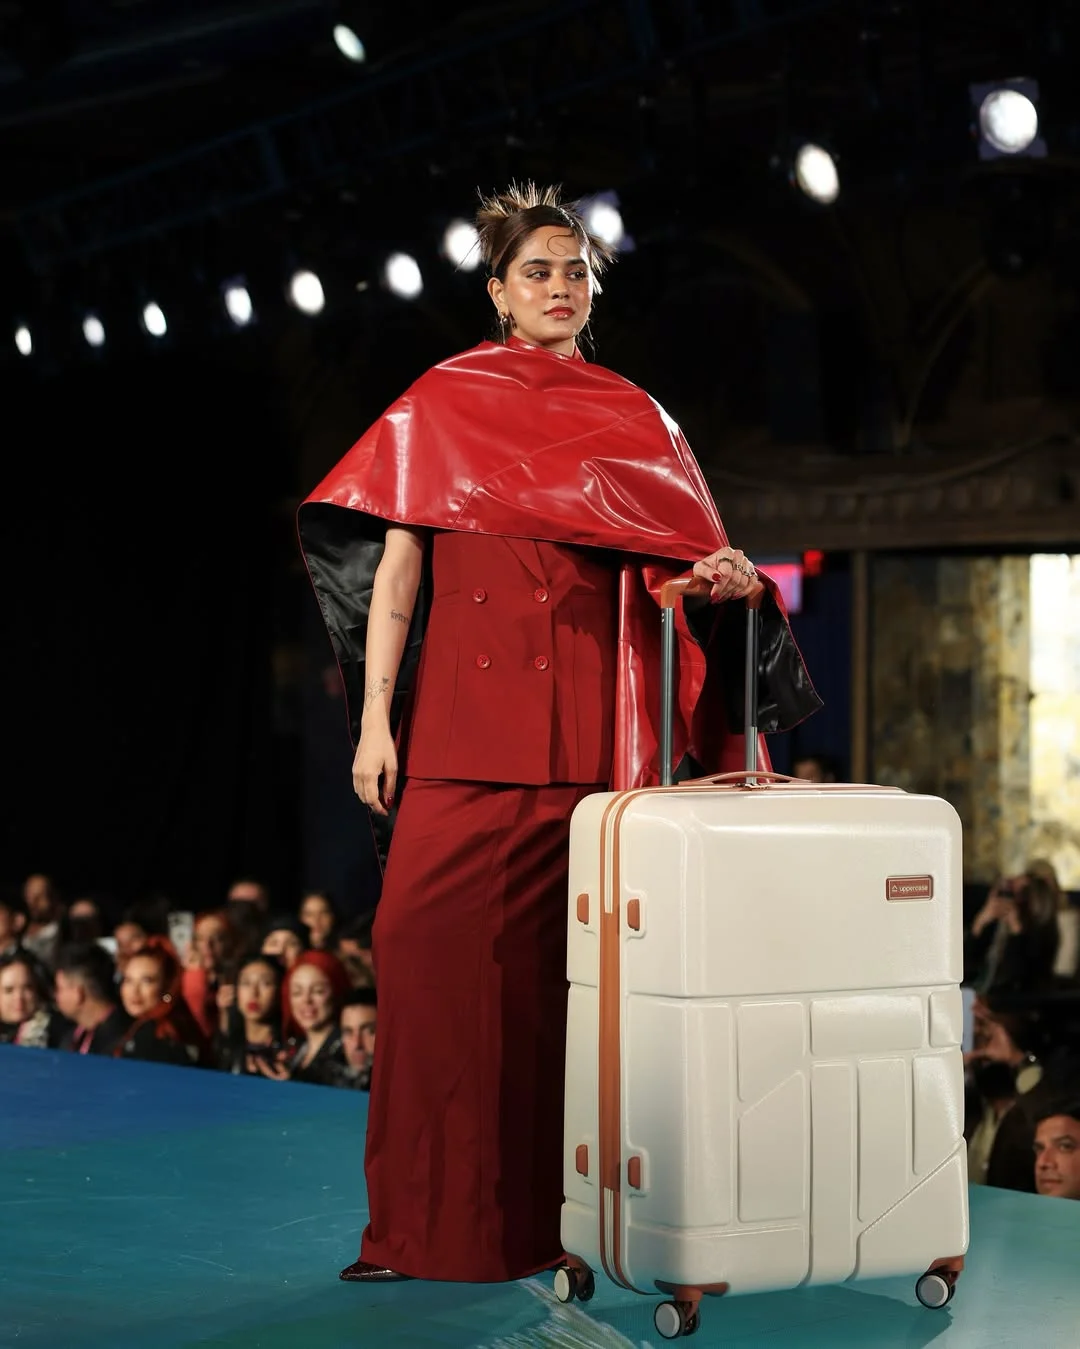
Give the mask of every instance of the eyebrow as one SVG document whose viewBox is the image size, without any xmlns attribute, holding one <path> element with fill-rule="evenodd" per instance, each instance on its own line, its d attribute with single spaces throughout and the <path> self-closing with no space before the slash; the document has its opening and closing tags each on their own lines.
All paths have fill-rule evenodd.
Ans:
<svg viewBox="0 0 1080 1349">
<path fill-rule="evenodd" d="M 520 264 L 522 269 L 537 265 L 550 266 L 554 259 L 546 258 L 532 258 Z M 581 257 L 567 261 L 564 265 L 569 266 L 582 266 L 586 265 L 585 260 Z"/>
</svg>

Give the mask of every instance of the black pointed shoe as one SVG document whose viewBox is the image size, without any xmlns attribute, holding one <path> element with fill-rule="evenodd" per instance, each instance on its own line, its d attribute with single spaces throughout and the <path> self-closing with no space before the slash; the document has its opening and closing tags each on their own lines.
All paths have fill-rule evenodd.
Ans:
<svg viewBox="0 0 1080 1349">
<path fill-rule="evenodd" d="M 412 1276 L 399 1273 L 386 1267 L 379 1266 L 362 1260 L 358 1260 L 340 1271 L 339 1278 L 343 1281 L 350 1281 L 370 1283 L 382 1283 L 409 1280 Z"/>
</svg>

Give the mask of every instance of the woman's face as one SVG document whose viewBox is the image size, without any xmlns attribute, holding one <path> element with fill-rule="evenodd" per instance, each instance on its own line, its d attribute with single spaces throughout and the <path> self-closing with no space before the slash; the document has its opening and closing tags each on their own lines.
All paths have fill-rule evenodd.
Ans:
<svg viewBox="0 0 1080 1349">
<path fill-rule="evenodd" d="M 209 971 L 217 970 L 225 957 L 228 947 L 228 930 L 224 921 L 217 916 L 205 917 L 196 924 L 193 935 L 193 943 L 200 964 L 203 969 Z"/>
<path fill-rule="evenodd" d="M 313 894 L 305 897 L 300 910 L 300 919 L 310 932 L 312 946 L 319 947 L 324 945 L 332 930 L 334 921 L 333 913 L 327 900 L 321 895 Z"/>
<path fill-rule="evenodd" d="M 489 281 L 488 290 L 500 313 L 508 313 L 514 321 L 513 332 L 528 343 L 568 355 L 574 352 L 577 335 L 587 322 L 591 309 L 594 279 L 584 250 L 573 232 L 563 226 L 546 226 L 531 232 L 508 265 L 504 282 L 495 277 Z"/>
<path fill-rule="evenodd" d="M 287 970 L 293 965 L 305 947 L 299 936 L 288 929 L 275 929 L 267 934 L 262 944 L 261 953 L 279 959 Z"/>
<path fill-rule="evenodd" d="M 140 924 L 126 922 L 118 925 L 114 930 L 114 936 L 117 946 L 117 964 L 122 972 L 128 960 L 135 954 L 145 948 L 147 940 L 147 934 Z"/>
<path fill-rule="evenodd" d="M 0 971 L 0 1021 L 11 1024 L 21 1023 L 36 1013 L 41 1004 L 29 969 L 21 963 L 13 963 Z"/>
<path fill-rule="evenodd" d="M 160 1002 L 165 991 L 163 972 L 157 959 L 150 955 L 136 954 L 129 959 L 125 968 L 120 988 L 121 998 L 125 1010 L 131 1016 L 136 1018 L 147 1014 Z"/>
<path fill-rule="evenodd" d="M 323 972 L 311 965 L 298 965 L 290 975 L 290 998 L 292 1015 L 305 1035 L 320 1029 L 336 1018 L 331 982 Z"/>
<path fill-rule="evenodd" d="M 264 1022 L 269 1019 L 273 1009 L 278 989 L 278 979 L 273 970 L 260 961 L 246 965 L 240 972 L 237 983 L 236 995 L 237 1005 L 244 1018 L 251 1021 Z"/>
</svg>

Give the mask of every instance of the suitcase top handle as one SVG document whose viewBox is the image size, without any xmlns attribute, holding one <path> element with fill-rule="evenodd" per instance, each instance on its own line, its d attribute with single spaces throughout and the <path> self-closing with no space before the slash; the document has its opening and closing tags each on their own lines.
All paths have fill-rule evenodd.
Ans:
<svg viewBox="0 0 1080 1349">
<path fill-rule="evenodd" d="M 686 595 L 697 596 L 707 596 L 711 591 L 711 584 L 701 578 L 692 575 L 678 577 L 663 583 L 660 589 L 660 604 L 662 609 L 672 609 L 679 598 Z M 765 592 L 764 582 L 758 581 L 754 589 L 747 594 L 745 602 L 748 608 L 760 608 Z"/>
</svg>

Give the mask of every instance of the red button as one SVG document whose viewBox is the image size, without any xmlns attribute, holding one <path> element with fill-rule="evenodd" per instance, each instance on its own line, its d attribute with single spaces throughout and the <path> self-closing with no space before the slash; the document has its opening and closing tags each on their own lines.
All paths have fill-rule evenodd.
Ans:
<svg viewBox="0 0 1080 1349">
<path fill-rule="evenodd" d="M 478 588 L 474 590 L 472 597 L 475 602 L 480 603 L 486 602 L 487 595 L 486 590 L 482 588 Z"/>
<path fill-rule="evenodd" d="M 476 658 L 475 662 L 477 667 L 481 669 L 486 669 L 490 667 L 491 663 L 491 657 L 485 654 L 479 654 Z"/>
<path fill-rule="evenodd" d="M 546 670 L 549 666 L 549 659 L 543 656 L 537 656 L 534 660 L 534 665 L 536 669 L 541 671 Z"/>
<path fill-rule="evenodd" d="M 534 600 L 540 603 L 544 603 L 548 601 L 549 595 L 548 591 L 543 588 L 537 588 L 534 592 Z"/>
</svg>

